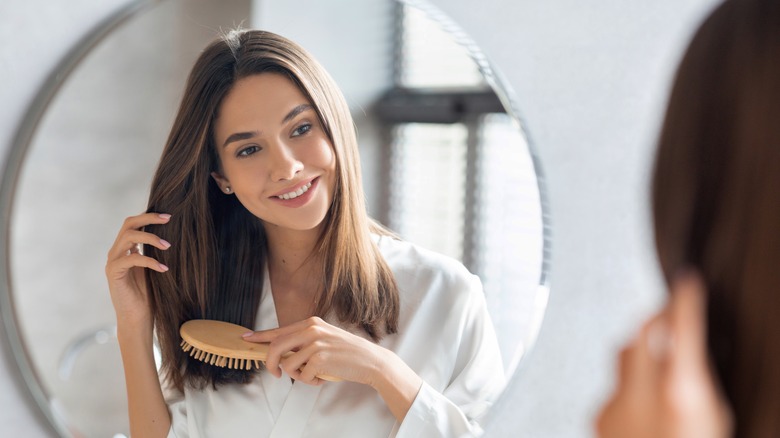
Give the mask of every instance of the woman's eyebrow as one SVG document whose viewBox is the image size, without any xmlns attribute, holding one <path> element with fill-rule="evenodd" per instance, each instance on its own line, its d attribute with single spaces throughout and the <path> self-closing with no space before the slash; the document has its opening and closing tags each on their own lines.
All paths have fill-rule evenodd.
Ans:
<svg viewBox="0 0 780 438">
<path fill-rule="evenodd" d="M 252 131 L 248 132 L 242 132 L 231 134 L 226 140 L 223 145 L 223 148 L 232 142 L 249 139 L 260 135 L 260 131 Z M 313 109 L 312 105 L 308 104 L 300 104 L 291 110 L 282 120 L 281 124 L 285 124 L 301 113 L 308 110 Z"/>
<path fill-rule="evenodd" d="M 242 132 L 231 134 L 226 140 L 223 145 L 223 148 L 227 146 L 229 143 L 233 142 L 252 138 L 261 134 L 257 131 L 253 131 L 249 132 Z"/>
<path fill-rule="evenodd" d="M 310 104 L 300 104 L 291 110 L 282 120 L 281 124 L 285 124 L 298 115 L 304 111 L 309 110 L 313 108 Z"/>
</svg>

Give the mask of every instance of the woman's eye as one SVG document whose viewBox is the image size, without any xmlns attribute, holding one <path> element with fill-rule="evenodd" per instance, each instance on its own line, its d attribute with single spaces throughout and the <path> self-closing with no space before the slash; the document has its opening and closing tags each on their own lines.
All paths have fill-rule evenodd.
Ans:
<svg viewBox="0 0 780 438">
<path fill-rule="evenodd" d="M 309 122 L 300 126 L 293 131 L 293 137 L 302 135 L 306 133 L 311 130 L 312 126 Z"/>
<path fill-rule="evenodd" d="M 237 154 L 238 158 L 250 156 L 258 151 L 259 151 L 259 147 L 254 145 L 239 150 Z"/>
</svg>

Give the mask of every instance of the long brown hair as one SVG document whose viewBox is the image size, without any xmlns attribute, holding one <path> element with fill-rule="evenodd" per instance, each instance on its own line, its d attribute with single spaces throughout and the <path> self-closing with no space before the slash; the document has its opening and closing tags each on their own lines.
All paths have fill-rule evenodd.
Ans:
<svg viewBox="0 0 780 438">
<path fill-rule="evenodd" d="M 340 91 L 328 74 L 303 48 L 278 35 L 263 31 L 233 31 L 209 45 L 198 58 L 190 74 L 181 104 L 152 184 L 148 207 L 149 212 L 171 213 L 172 217 L 167 225 L 146 227 L 150 231 L 171 242 L 173 247 L 164 252 L 147 245 L 144 250 L 171 269 L 165 275 L 146 270 L 151 307 L 163 360 L 163 371 L 172 384 L 181 390 L 186 383 L 201 388 L 205 385 L 250 381 L 253 372 L 217 368 L 190 358 L 180 350 L 179 326 L 186 320 L 199 318 L 216 319 L 254 328 L 263 285 L 263 268 L 267 251 L 264 231 L 260 220 L 245 209 L 235 197 L 223 194 L 209 174 L 220 167 L 214 143 L 213 123 L 222 101 L 237 81 L 247 76 L 266 73 L 283 73 L 296 84 L 312 104 L 333 146 L 337 162 L 334 198 L 314 254 L 322 263 L 322 288 L 314 313 L 322 317 L 332 315 L 343 323 L 361 327 L 374 339 L 396 332 L 399 313 L 398 291 L 392 273 L 371 238 L 371 233 L 387 234 L 385 230 L 367 216 L 362 186 L 356 135 L 349 109 Z"/>
<path fill-rule="evenodd" d="M 696 34 L 678 71 L 660 140 L 654 173 L 653 194 L 656 243 L 662 268 L 667 280 L 689 265 L 701 271 L 708 288 L 708 344 L 715 370 L 735 416 L 735 437 L 780 437 L 780 2 L 773 0 L 727 1 L 717 8 Z"/>
</svg>

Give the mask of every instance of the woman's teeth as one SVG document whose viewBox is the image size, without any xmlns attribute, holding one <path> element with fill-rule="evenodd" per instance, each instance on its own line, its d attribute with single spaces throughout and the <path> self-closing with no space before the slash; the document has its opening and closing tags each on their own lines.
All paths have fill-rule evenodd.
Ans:
<svg viewBox="0 0 780 438">
<path fill-rule="evenodd" d="M 308 191 L 312 184 L 311 181 L 304 186 L 295 191 L 291 192 L 278 196 L 278 198 L 285 200 L 293 199 L 296 198 L 304 193 Z"/>
</svg>

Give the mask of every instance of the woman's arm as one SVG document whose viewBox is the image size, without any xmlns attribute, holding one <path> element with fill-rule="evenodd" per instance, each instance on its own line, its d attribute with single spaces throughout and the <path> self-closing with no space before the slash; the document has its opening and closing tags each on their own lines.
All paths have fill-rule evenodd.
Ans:
<svg viewBox="0 0 780 438">
<path fill-rule="evenodd" d="M 153 355 L 153 339 L 152 330 L 146 327 L 141 329 L 125 328 L 118 325 L 117 332 L 125 375 L 131 436 L 146 437 L 166 437 L 172 422 L 163 396 Z"/>
<path fill-rule="evenodd" d="M 157 236 L 140 230 L 149 224 L 166 224 L 169 220 L 171 215 L 147 213 L 126 219 L 108 255 L 106 267 L 106 274 L 112 301 L 117 316 L 117 336 L 120 347 L 125 375 L 127 392 L 131 435 L 141 437 L 166 437 L 170 428 L 171 420 L 162 392 L 153 356 L 153 320 L 148 300 L 148 293 L 145 282 L 144 269 L 151 269 L 160 273 L 168 272 L 168 268 L 152 258 L 143 255 L 139 250 L 139 245 L 145 244 L 154 246 L 162 250 L 168 249 L 171 245 Z"/>
<path fill-rule="evenodd" d="M 416 397 L 423 383 L 422 378 L 394 353 L 383 348 L 383 357 L 380 361 L 379 366 L 374 375 L 371 385 L 379 394 L 399 423 L 403 422 Z"/>
<path fill-rule="evenodd" d="M 444 283 L 444 289 L 450 291 L 420 304 L 421 316 L 430 321 L 424 330 L 429 336 L 419 336 L 420 343 L 412 354 L 406 353 L 416 366 L 428 369 L 423 383 L 403 422 L 399 426 L 396 437 L 473 437 L 482 435 L 481 421 L 501 392 L 506 382 L 501 354 L 492 322 L 488 313 L 482 286 L 478 277 L 469 274 L 456 277 Z M 437 338 L 445 345 L 453 346 L 449 352 L 455 356 L 438 358 L 442 350 L 433 350 L 439 353 L 432 356 L 427 349 L 435 347 L 431 340 Z M 422 361 L 434 361 L 434 365 L 421 365 Z"/>
</svg>

